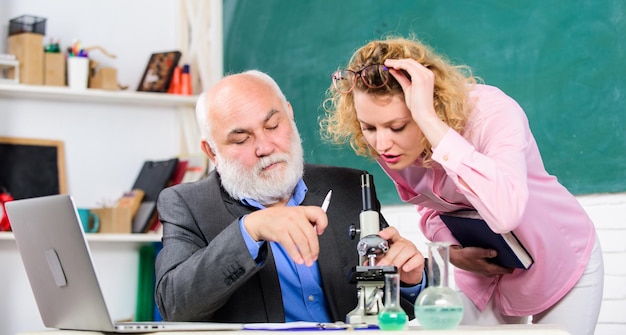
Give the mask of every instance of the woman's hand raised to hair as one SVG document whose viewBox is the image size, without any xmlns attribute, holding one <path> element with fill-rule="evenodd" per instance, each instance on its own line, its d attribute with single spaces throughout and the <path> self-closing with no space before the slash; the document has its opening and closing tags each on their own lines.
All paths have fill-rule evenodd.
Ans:
<svg viewBox="0 0 626 335">
<path fill-rule="evenodd" d="M 413 59 L 386 59 L 385 64 L 401 86 L 404 92 L 406 105 L 411 112 L 413 118 L 424 135 L 433 147 L 436 147 L 449 128 L 436 114 L 434 106 L 434 88 L 435 76 L 433 72 Z M 411 78 L 406 78 L 405 71 Z"/>
</svg>

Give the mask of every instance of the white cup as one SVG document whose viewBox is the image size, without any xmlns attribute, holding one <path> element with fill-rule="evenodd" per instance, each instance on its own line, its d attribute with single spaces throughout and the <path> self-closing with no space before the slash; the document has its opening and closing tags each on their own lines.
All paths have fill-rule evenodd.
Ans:
<svg viewBox="0 0 626 335">
<path fill-rule="evenodd" d="M 88 83 L 89 57 L 67 57 L 67 74 L 68 84 L 69 88 L 74 89 L 87 89 Z"/>
</svg>

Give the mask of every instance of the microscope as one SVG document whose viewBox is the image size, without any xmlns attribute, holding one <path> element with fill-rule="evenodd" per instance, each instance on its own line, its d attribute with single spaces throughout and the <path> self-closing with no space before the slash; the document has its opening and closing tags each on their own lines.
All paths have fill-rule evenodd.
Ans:
<svg viewBox="0 0 626 335">
<path fill-rule="evenodd" d="M 377 315 L 384 307 L 383 301 L 385 273 L 397 273 L 397 268 L 393 266 L 376 266 L 375 261 L 377 256 L 387 252 L 389 248 L 388 241 L 381 238 L 378 233 L 381 229 L 379 219 L 380 215 L 376 208 L 375 197 L 375 191 L 372 175 L 365 173 L 361 177 L 362 199 L 363 209 L 359 216 L 359 229 L 351 225 L 349 233 L 351 240 L 359 234 L 360 239 L 357 245 L 357 252 L 359 256 L 359 265 L 353 268 L 350 279 L 350 283 L 356 283 L 357 291 L 357 307 L 346 315 L 346 324 L 377 324 Z"/>
</svg>

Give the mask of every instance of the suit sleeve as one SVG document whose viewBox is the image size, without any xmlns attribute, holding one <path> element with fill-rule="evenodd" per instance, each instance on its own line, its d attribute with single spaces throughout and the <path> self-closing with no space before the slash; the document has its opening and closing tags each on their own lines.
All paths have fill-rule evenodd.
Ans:
<svg viewBox="0 0 626 335">
<path fill-rule="evenodd" d="M 197 221 L 185 200 L 175 188 L 167 188 L 160 193 L 157 205 L 160 220 L 163 224 L 163 247 L 156 260 L 156 284 L 155 299 L 164 320 L 173 321 L 198 321 L 209 320 L 213 315 L 246 280 L 255 274 L 260 268 L 248 251 L 240 230 L 237 218 L 233 221 L 209 242 L 201 231 Z M 259 258 L 267 254 L 266 245 L 259 252 Z"/>
</svg>

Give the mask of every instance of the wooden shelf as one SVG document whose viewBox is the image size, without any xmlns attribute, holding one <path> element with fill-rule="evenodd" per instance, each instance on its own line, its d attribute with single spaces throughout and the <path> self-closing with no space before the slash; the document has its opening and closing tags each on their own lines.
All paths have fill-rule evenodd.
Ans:
<svg viewBox="0 0 626 335">
<path fill-rule="evenodd" d="M 160 93 L 125 91 L 112 91 L 97 89 L 76 90 L 65 87 L 13 84 L 0 84 L 0 98 L 17 99 L 52 100 L 67 102 L 78 102 L 150 106 L 163 107 L 187 107 L 194 108 L 198 96 L 189 96 Z"/>
<path fill-rule="evenodd" d="M 155 234 L 96 234 L 87 233 L 85 236 L 87 241 L 91 243 L 94 242 L 106 242 L 135 243 L 143 243 L 160 242 L 162 235 L 154 233 Z M 0 241 L 13 241 L 15 240 L 13 232 L 0 232 Z"/>
</svg>

